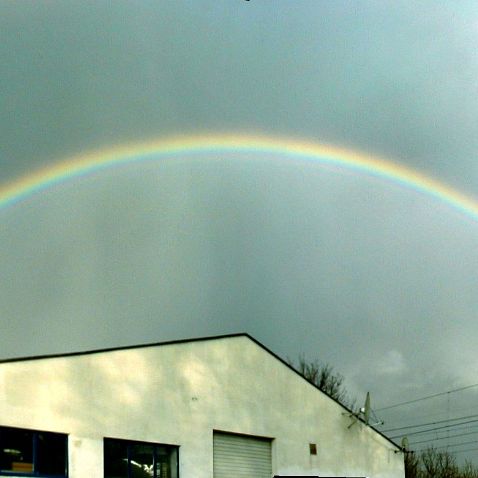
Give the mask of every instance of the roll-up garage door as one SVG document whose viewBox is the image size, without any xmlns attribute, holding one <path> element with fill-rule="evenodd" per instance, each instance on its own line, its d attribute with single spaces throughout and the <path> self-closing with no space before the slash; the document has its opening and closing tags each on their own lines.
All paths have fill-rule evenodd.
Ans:
<svg viewBox="0 0 478 478">
<path fill-rule="evenodd" d="M 238 478 L 242 477 L 253 478 L 269 478 L 272 476 L 271 453 L 271 441 L 268 439 L 246 436 L 218 432 L 214 432 L 213 439 L 213 448 L 214 478 Z"/>
</svg>

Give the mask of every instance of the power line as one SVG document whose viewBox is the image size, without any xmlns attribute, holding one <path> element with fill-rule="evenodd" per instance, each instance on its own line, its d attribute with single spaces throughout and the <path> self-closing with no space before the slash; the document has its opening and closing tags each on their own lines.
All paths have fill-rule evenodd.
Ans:
<svg viewBox="0 0 478 478">
<path fill-rule="evenodd" d="M 428 439 L 429 440 L 424 440 L 416 442 L 410 443 L 408 444 L 411 446 L 424 443 L 428 443 L 436 441 L 444 440 L 459 437 L 470 435 L 478 433 L 478 430 L 475 431 L 446 436 Z"/>
<path fill-rule="evenodd" d="M 466 452 L 477 451 L 478 449 L 478 448 L 470 448 L 472 449 L 460 450 L 453 451 L 453 453 L 459 453 Z"/>
<path fill-rule="evenodd" d="M 433 398 L 440 396 L 457 392 L 461 391 L 475 387 L 478 387 L 478 383 L 447 391 L 438 393 L 431 395 L 403 402 L 398 403 L 384 407 L 376 409 L 377 412 L 394 408 L 401 406 L 406 405 Z"/>
<path fill-rule="evenodd" d="M 453 454 L 463 453 L 465 452 L 478 451 L 478 448 L 470 448 L 472 449 L 458 450 L 454 450 L 450 452 Z M 425 448 L 426 449 L 417 450 L 414 452 L 419 452 L 424 451 L 427 449 Z"/>
<path fill-rule="evenodd" d="M 453 428 L 453 431 L 464 430 L 468 430 L 474 428 L 478 426 L 478 423 L 474 423 L 474 421 L 471 422 L 474 424 L 469 425 L 469 422 L 464 422 L 453 424 L 450 425 L 450 428 Z M 436 430 L 436 428 L 428 428 L 430 429 L 422 430 L 422 432 L 432 432 Z M 448 432 L 445 430 L 441 431 L 437 433 L 443 433 Z M 404 433 L 399 436 L 404 436 L 407 434 L 405 433 Z M 412 434 L 415 432 L 409 432 Z"/>
<path fill-rule="evenodd" d="M 437 420 L 444 418 L 444 412 L 442 406 L 438 406 L 436 403 L 436 407 L 432 406 L 426 407 L 435 410 L 433 413 L 421 413 L 416 417 L 416 421 L 420 419 L 428 421 Z M 468 413 L 477 411 L 477 407 L 474 400 L 465 407 L 461 407 L 453 406 L 452 409 L 457 415 L 463 413 Z M 405 412 L 401 412 L 401 416 L 397 416 L 392 419 L 388 419 L 387 422 L 388 426 L 397 426 L 401 425 L 404 421 L 403 414 Z M 387 415 L 387 412 L 384 412 L 383 415 Z M 394 413 L 400 413 L 399 411 Z"/>
<path fill-rule="evenodd" d="M 478 417 L 478 414 L 474 414 L 467 416 L 459 417 L 432 422 L 424 423 L 415 425 L 411 425 L 384 430 L 382 430 L 382 433 L 386 433 L 388 432 L 402 430 L 412 428 L 416 428 L 424 426 L 434 425 L 447 422 L 467 419 L 470 418 Z"/>
<path fill-rule="evenodd" d="M 470 421 L 457 424 L 446 425 L 425 430 L 415 431 L 417 432 L 403 433 L 395 436 L 389 437 L 392 439 L 401 438 L 399 437 L 405 436 L 409 436 L 418 434 L 427 433 L 437 430 L 451 428 L 459 425 L 463 425 L 465 424 L 478 422 L 478 418 L 474 420 L 470 420 Z"/>
<path fill-rule="evenodd" d="M 434 448 L 434 450 L 440 450 L 447 449 L 453 447 L 461 446 L 466 445 L 478 443 L 478 440 L 474 440 L 472 441 L 464 442 L 460 443 L 447 445 Z M 416 450 L 418 451 L 422 451 L 427 449 L 425 448 L 424 449 Z"/>
</svg>

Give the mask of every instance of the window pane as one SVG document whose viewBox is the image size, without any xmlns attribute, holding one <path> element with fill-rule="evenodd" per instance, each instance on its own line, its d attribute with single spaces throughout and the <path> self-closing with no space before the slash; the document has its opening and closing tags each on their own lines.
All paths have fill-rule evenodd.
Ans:
<svg viewBox="0 0 478 478">
<path fill-rule="evenodd" d="M 66 435 L 43 432 L 38 432 L 37 435 L 36 462 L 35 471 L 37 471 L 41 474 L 60 475 L 66 475 L 66 451 L 67 439 Z"/>
<path fill-rule="evenodd" d="M 0 470 L 5 471 L 15 471 L 21 473 L 31 473 L 33 470 L 33 432 L 11 428 L 0 428 Z"/>
<path fill-rule="evenodd" d="M 130 444 L 130 451 L 131 478 L 150 478 L 154 476 L 153 461 L 153 446 L 146 444 Z"/>
<path fill-rule="evenodd" d="M 104 444 L 104 474 L 105 478 L 128 478 L 128 461 L 127 446 L 126 442 L 114 440 L 105 439 Z"/>
<path fill-rule="evenodd" d="M 178 449 L 164 446 L 157 446 L 156 449 L 157 456 L 156 467 L 156 473 L 157 478 L 177 478 L 177 450 Z"/>
<path fill-rule="evenodd" d="M 178 478 L 177 468 L 178 452 L 177 447 L 165 445 L 159 445 L 150 443 L 134 442 L 124 440 L 104 439 L 104 462 L 105 478 Z"/>
</svg>

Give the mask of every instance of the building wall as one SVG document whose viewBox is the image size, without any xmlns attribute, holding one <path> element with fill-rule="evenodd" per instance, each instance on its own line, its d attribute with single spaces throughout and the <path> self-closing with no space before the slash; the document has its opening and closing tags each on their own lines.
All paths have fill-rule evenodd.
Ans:
<svg viewBox="0 0 478 478">
<path fill-rule="evenodd" d="M 273 473 L 286 475 L 301 474 L 327 476 L 366 476 L 376 478 L 404 478 L 403 457 L 389 441 L 362 423 L 357 423 L 349 429 L 350 420 L 341 406 L 323 394 L 246 336 L 206 340 L 83 355 L 4 363 L 0 365 L 0 425 L 69 433 L 70 478 L 103 478 L 103 437 L 109 437 L 179 445 L 180 478 L 212 478 L 213 429 L 272 438 Z M 309 443 L 317 443 L 317 455 L 309 455 Z"/>
</svg>

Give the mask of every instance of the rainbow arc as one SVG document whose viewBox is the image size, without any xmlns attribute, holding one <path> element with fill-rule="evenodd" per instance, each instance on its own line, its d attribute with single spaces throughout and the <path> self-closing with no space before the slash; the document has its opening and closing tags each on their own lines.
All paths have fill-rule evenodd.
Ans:
<svg viewBox="0 0 478 478">
<path fill-rule="evenodd" d="M 234 134 L 236 135 L 211 135 L 183 136 L 136 144 L 121 146 L 73 157 L 15 180 L 0 188 L 0 208 L 15 204 L 58 184 L 114 167 L 149 160 L 161 160 L 167 158 L 180 158 L 193 153 L 235 152 L 244 153 L 263 153 L 285 159 L 290 158 L 322 165 L 331 165 L 379 178 L 428 195 L 473 218 L 478 221 L 478 202 L 443 183 L 411 169 L 396 163 L 353 151 L 304 141 L 272 137 Z"/>
</svg>

